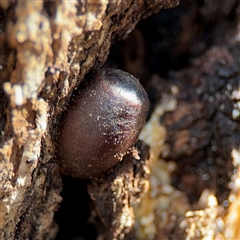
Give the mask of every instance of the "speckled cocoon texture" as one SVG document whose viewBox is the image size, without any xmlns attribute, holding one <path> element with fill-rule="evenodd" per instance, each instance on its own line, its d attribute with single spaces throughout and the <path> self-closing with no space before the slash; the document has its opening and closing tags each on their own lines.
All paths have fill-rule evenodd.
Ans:
<svg viewBox="0 0 240 240">
<path fill-rule="evenodd" d="M 126 152 L 128 148 L 134 145 L 145 122 L 149 106 L 149 101 L 146 93 L 139 81 L 129 74 L 120 70 L 110 69 L 101 69 L 94 74 L 91 79 L 87 79 L 81 86 L 70 103 L 67 110 L 63 115 L 61 122 L 58 144 L 58 155 L 61 162 L 62 172 L 68 175 L 79 178 L 87 178 L 95 176 L 109 169 L 122 160 L 122 157 Z"/>
</svg>

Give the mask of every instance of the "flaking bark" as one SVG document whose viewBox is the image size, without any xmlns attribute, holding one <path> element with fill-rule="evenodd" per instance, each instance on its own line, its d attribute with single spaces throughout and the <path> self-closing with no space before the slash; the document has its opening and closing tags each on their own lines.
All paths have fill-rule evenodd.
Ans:
<svg viewBox="0 0 240 240">
<path fill-rule="evenodd" d="M 0 1 L 1 16 L 0 31 L 1 52 L 0 57 L 1 70 L 0 85 L 0 129 L 1 133 L 0 164 L 0 239 L 49 239 L 54 238 L 57 228 L 53 221 L 54 214 L 62 200 L 60 194 L 62 186 L 61 177 L 59 173 L 59 164 L 55 154 L 55 137 L 59 116 L 65 108 L 68 99 L 87 73 L 91 70 L 101 67 L 107 58 L 110 46 L 115 39 L 125 37 L 135 26 L 139 20 L 163 8 L 169 8 L 177 5 L 178 1 L 174 0 L 138 1 L 90 1 L 22 1 L 16 2 Z"/>
</svg>

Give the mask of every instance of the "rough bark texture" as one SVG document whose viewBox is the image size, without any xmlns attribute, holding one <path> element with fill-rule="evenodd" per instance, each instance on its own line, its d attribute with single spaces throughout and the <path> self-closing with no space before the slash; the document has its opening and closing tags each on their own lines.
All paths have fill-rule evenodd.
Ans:
<svg viewBox="0 0 240 240">
<path fill-rule="evenodd" d="M 59 165 L 55 153 L 54 140 L 58 123 L 59 116 L 65 108 L 68 99 L 87 73 L 102 66 L 108 55 L 111 44 L 114 39 L 126 37 L 140 19 L 158 11 L 162 8 L 168 8 L 176 6 L 178 1 L 174 0 L 138 1 L 64 1 L 46 2 L 38 1 L 0 2 L 0 35 L 1 49 L 0 60 L 1 72 L 0 83 L 1 87 L 0 94 L 0 128 L 1 134 L 0 163 L 0 239 L 49 239 L 54 238 L 57 228 L 53 221 L 54 214 L 62 200 L 60 194 L 62 186 L 61 177 L 59 173 Z"/>
<path fill-rule="evenodd" d="M 0 219 L 0 239 L 7 239 L 139 239 L 240 239 L 240 207 L 240 123 L 240 56 L 240 6 L 238 0 L 206 1 L 183 0 L 177 8 L 162 11 L 136 26 L 138 21 L 164 8 L 176 7 L 178 0 L 114 1 L 91 1 L 23 1 L 14 3 L 5 1 L 0 1 L 0 71 Z M 69 100 L 75 90 L 87 74 L 102 66 L 107 59 L 106 66 L 122 69 L 140 78 L 149 95 L 152 115 L 142 134 L 144 141 L 150 145 L 151 156 L 147 145 L 140 141 L 128 152 L 123 161 L 97 179 L 83 180 L 60 176 L 60 164 L 55 151 L 55 145 L 61 113 L 68 107 Z M 118 39 L 126 39 L 114 45 L 110 52 L 110 48 Z M 132 30 L 132 34 L 126 38 Z"/>
<path fill-rule="evenodd" d="M 240 114 L 240 90 L 239 53 L 240 49 L 239 32 L 240 26 L 239 1 L 198 1 L 182 0 L 180 5 L 176 8 L 164 11 L 140 23 L 126 42 L 119 43 L 112 51 L 108 62 L 111 66 L 114 57 L 119 56 L 114 65 L 139 76 L 148 91 L 152 104 L 152 115 L 144 130 L 145 141 L 149 144 L 154 156 L 154 161 L 150 167 L 150 189 L 135 212 L 136 216 L 135 235 L 136 239 L 240 239 L 239 227 L 240 221 L 240 188 L 238 183 L 240 178 L 240 130 L 239 126 Z"/>
<path fill-rule="evenodd" d="M 171 84 L 175 84 L 179 88 L 179 92 L 176 97 L 178 101 L 178 106 L 177 110 L 171 113 L 167 113 L 161 120 L 163 125 L 167 128 L 168 134 L 166 141 L 171 150 L 164 158 L 178 161 L 178 171 L 175 176 L 175 184 L 180 188 L 186 192 L 191 201 L 196 201 L 204 189 L 208 188 L 214 191 L 220 202 L 224 201 L 227 197 L 229 193 L 229 188 L 228 184 L 233 170 L 231 159 L 231 153 L 232 149 L 238 149 L 240 141 L 239 116 L 233 113 L 238 111 L 236 103 L 237 100 L 235 95 L 239 86 L 239 48 L 224 47 L 213 47 L 202 57 L 195 60 L 192 67 L 171 76 Z"/>
<path fill-rule="evenodd" d="M 132 229 L 134 225 L 135 218 L 133 206 L 140 202 L 142 196 L 148 189 L 148 177 L 150 172 L 148 167 L 149 161 L 149 148 L 144 143 L 139 141 L 129 154 L 125 156 L 124 160 L 113 169 L 105 174 L 102 178 L 94 179 L 90 185 L 89 183 L 88 191 L 95 204 L 92 215 L 96 217 L 96 224 L 99 228 L 100 236 L 104 239 L 111 239 L 115 240 L 120 239 L 125 239 Z"/>
</svg>

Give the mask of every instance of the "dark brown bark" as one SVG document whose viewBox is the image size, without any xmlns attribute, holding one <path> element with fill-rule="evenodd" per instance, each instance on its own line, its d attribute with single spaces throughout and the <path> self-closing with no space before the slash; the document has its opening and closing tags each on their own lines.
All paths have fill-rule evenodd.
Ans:
<svg viewBox="0 0 240 240">
<path fill-rule="evenodd" d="M 240 87 L 239 1 L 200 1 L 182 0 L 179 6 L 170 10 L 164 10 L 136 26 L 140 20 L 164 8 L 176 7 L 178 1 L 174 0 L 147 1 L 66 1 L 49 2 L 23 1 L 18 3 L 0 2 L 0 40 L 1 44 L 0 65 L 1 69 L 0 86 L 0 139 L 0 239 L 61 239 L 93 239 L 97 237 L 101 239 L 235 239 L 239 236 L 240 208 L 239 202 L 240 194 L 239 184 L 240 174 L 239 160 L 240 132 L 239 124 L 240 108 Z M 151 161 L 149 161 L 149 146 L 140 141 L 131 149 L 122 162 L 99 178 L 84 180 L 63 177 L 63 183 L 58 159 L 55 150 L 55 143 L 58 132 L 61 113 L 68 107 L 68 102 L 74 91 L 87 74 L 101 67 L 104 63 L 108 67 L 120 68 L 140 78 L 149 95 L 152 114 L 140 138 L 150 145 Z M 119 39 L 125 39 L 114 46 L 108 56 L 111 46 Z M 133 30 L 132 34 L 126 39 L 126 36 Z M 57 224 L 53 220 L 56 213 Z"/>
<path fill-rule="evenodd" d="M 65 108 L 68 99 L 87 73 L 102 66 L 108 55 L 112 40 L 126 36 L 132 30 L 140 19 L 158 11 L 162 8 L 176 7 L 178 1 L 174 0 L 154 1 L 138 1 L 134 3 L 130 1 L 90 1 L 23 1 L 15 2 L 1 1 L 0 6 L 0 31 L 1 52 L 0 56 L 1 72 L 0 83 L 1 87 L 0 94 L 0 130 L 1 134 L 0 163 L 0 239 L 49 239 L 55 236 L 57 229 L 53 219 L 54 214 L 62 200 L 60 194 L 62 186 L 58 160 L 55 153 L 55 138 L 60 114 Z"/>
</svg>

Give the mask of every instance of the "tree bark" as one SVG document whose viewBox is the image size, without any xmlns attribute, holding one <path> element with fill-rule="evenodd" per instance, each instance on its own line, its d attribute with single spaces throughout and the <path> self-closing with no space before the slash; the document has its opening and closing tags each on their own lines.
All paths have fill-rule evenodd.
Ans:
<svg viewBox="0 0 240 240">
<path fill-rule="evenodd" d="M 119 38 L 124 38 L 135 26 L 139 20 L 156 12 L 163 8 L 173 7 L 178 4 L 178 0 L 115 1 L 89 1 L 23 1 L 15 2 L 1 1 L 0 6 L 1 17 L 0 30 L 1 53 L 0 58 L 1 73 L 0 82 L 0 129 L 1 133 L 0 164 L 0 239 L 52 239 L 56 235 L 57 226 L 54 222 L 54 214 L 57 210 L 62 200 L 60 194 L 62 187 L 59 163 L 55 151 L 55 143 L 60 116 L 74 90 L 89 72 L 99 68 L 103 65 L 107 58 L 112 42 Z"/>
</svg>

